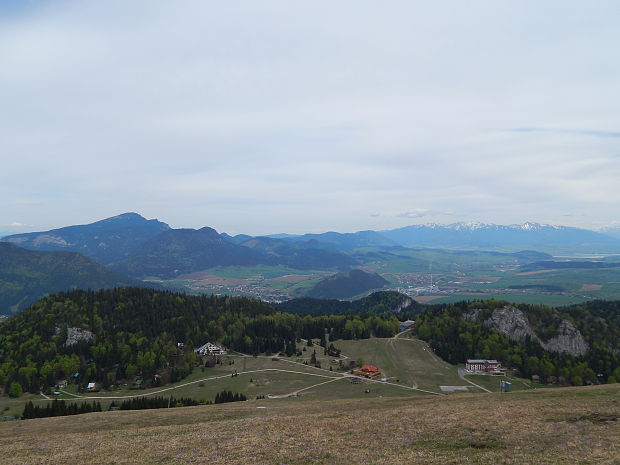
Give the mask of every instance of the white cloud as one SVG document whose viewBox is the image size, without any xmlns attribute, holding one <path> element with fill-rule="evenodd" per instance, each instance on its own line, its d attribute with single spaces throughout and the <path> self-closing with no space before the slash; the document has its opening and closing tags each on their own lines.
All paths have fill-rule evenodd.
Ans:
<svg viewBox="0 0 620 465">
<path fill-rule="evenodd" d="M 575 225 L 588 226 L 618 219 L 610 217 L 620 201 L 617 115 L 620 63 L 610 60 L 620 36 L 613 14 L 616 2 L 602 1 L 582 9 L 580 2 L 454 2 L 450 5 L 399 1 L 380 6 L 370 1 L 317 2 L 245 1 L 232 3 L 148 1 L 37 2 L 0 20 L 0 98 L 8 111 L 0 113 L 0 223 L 18 217 L 40 228 L 87 222 L 131 210 L 181 226 L 209 225 L 231 232 L 268 233 L 276 231 L 347 230 L 396 227 L 418 218 L 439 221 L 453 211 L 462 219 L 502 223 L 573 221 Z"/>
</svg>

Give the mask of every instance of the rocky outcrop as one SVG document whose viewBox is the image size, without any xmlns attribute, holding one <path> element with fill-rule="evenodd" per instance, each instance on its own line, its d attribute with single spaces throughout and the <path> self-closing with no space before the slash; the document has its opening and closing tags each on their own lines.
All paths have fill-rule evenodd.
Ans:
<svg viewBox="0 0 620 465">
<path fill-rule="evenodd" d="M 399 302 L 394 310 L 395 313 L 398 313 L 410 306 L 413 302 L 413 299 L 409 298 L 410 297 L 405 297 Z"/>
<path fill-rule="evenodd" d="M 533 340 L 538 342 L 545 350 L 553 352 L 560 352 L 575 356 L 582 356 L 589 350 L 589 346 L 579 331 L 570 321 L 562 319 L 558 328 L 558 334 L 547 341 L 542 341 L 532 328 L 524 312 L 514 307 L 507 306 L 494 310 L 490 318 L 483 323 L 489 328 L 505 334 L 510 340 L 517 341 L 522 341 L 528 336 Z M 467 315 L 469 319 L 473 315 Z"/>
<path fill-rule="evenodd" d="M 462 317 L 465 321 L 474 322 L 478 320 L 479 315 L 482 310 L 483 309 L 473 309 L 468 312 L 464 313 Z"/>
<path fill-rule="evenodd" d="M 542 345 L 547 350 L 555 352 L 564 352 L 576 356 L 580 356 L 586 354 L 589 349 L 589 346 L 577 328 L 570 322 L 563 319 L 558 330 L 559 334 Z"/>
<path fill-rule="evenodd" d="M 532 329 L 526 316 L 522 311 L 514 307 L 506 306 L 502 308 L 494 310 L 490 318 L 484 322 L 485 326 L 500 332 L 506 334 L 510 340 L 517 341 L 523 341 L 528 336 L 535 340 L 541 342 Z"/>
<path fill-rule="evenodd" d="M 64 345 L 67 347 L 71 346 L 83 341 L 87 342 L 91 341 L 94 337 L 94 333 L 85 329 L 74 327 L 67 327 L 67 338 Z"/>
</svg>

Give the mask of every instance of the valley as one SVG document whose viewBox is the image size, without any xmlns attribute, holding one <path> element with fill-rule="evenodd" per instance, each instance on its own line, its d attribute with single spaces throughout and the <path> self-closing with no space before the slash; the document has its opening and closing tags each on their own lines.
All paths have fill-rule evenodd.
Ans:
<svg viewBox="0 0 620 465">
<path fill-rule="evenodd" d="M 260 236 L 221 234 L 209 227 L 197 229 L 174 229 L 159 220 L 148 220 L 135 213 L 126 213 L 90 224 L 9 236 L 2 239 L 18 250 L 28 249 L 34 253 L 69 252 L 84 254 L 116 275 L 116 282 L 141 282 L 147 286 L 161 287 L 193 294 L 218 294 L 249 296 L 268 302 L 279 302 L 305 296 L 346 299 L 356 299 L 379 289 L 399 291 L 425 303 L 443 303 L 484 298 L 499 298 L 515 302 L 567 305 L 597 299 L 620 299 L 620 239 L 597 232 L 529 223 L 509 226 L 465 224 L 419 226 L 390 231 L 329 232 L 321 234 Z M 29 283 L 33 290 L 29 291 L 14 277 L 0 278 L 0 305 L 1 313 L 9 314 L 24 307 L 46 293 L 70 289 L 76 283 L 68 279 L 56 281 L 53 286 L 35 281 Z M 73 270 L 89 288 L 111 285 L 94 275 L 93 269 L 82 265 Z M 358 274 L 353 277 L 342 275 L 353 271 Z M 39 273 L 41 280 L 49 279 Z"/>
</svg>

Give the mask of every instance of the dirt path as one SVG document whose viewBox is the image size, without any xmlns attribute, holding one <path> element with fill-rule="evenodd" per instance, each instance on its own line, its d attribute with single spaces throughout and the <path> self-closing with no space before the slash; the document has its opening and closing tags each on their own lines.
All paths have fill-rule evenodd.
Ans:
<svg viewBox="0 0 620 465">
<path fill-rule="evenodd" d="M 493 392 L 489 390 L 467 379 L 465 375 L 465 369 L 463 368 L 458 368 L 458 373 L 460 378 L 466 382 L 486 392 Z"/>
<path fill-rule="evenodd" d="M 343 379 L 343 377 L 338 377 L 310 386 L 294 391 L 291 393 L 284 395 L 274 396 L 272 395 L 268 397 L 270 398 L 283 398 L 290 397 L 294 395 L 298 395 L 299 393 L 315 387 L 334 382 Z"/>
<path fill-rule="evenodd" d="M 133 395 L 117 396 L 87 396 L 69 393 L 69 392 L 63 390 L 59 391 L 74 398 L 91 399 L 120 399 L 142 397 L 149 396 L 177 389 L 194 384 L 202 382 L 226 378 L 230 378 L 232 374 L 227 374 L 225 375 L 215 376 L 201 379 L 162 389 L 147 393 Z M 270 371 L 275 372 L 282 372 L 300 374 L 318 377 L 329 378 L 333 380 L 337 379 L 341 379 L 341 376 L 337 377 L 320 374 L 296 371 L 271 368 L 266 369 L 252 370 L 236 373 L 239 374 L 246 374 L 268 372 Z"/>
</svg>

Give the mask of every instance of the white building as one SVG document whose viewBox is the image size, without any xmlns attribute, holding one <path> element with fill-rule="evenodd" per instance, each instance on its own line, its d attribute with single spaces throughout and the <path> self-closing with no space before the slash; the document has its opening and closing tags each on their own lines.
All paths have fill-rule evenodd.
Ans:
<svg viewBox="0 0 620 465">
<path fill-rule="evenodd" d="M 223 348 L 209 342 L 200 347 L 194 350 L 194 352 L 200 355 L 222 355 L 226 354 L 226 350 Z"/>
</svg>

